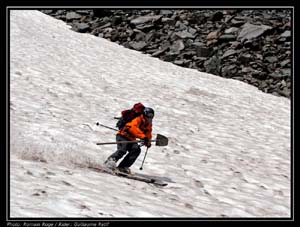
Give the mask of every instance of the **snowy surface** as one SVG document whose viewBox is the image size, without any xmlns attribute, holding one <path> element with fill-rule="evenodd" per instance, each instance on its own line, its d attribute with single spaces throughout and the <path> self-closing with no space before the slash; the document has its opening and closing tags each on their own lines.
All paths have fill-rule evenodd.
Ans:
<svg viewBox="0 0 300 227">
<path fill-rule="evenodd" d="M 74 32 L 63 22 L 36 11 L 15 10 L 10 13 L 10 209 L 11 217 L 103 217 L 107 218 L 124 217 L 194 217 L 198 218 L 219 217 L 290 217 L 291 211 L 291 150 L 290 100 L 261 92 L 256 88 L 244 83 L 180 67 L 123 47 L 98 37 Z M 144 157 L 145 147 L 131 170 L 136 172 L 164 178 L 169 184 L 163 188 L 136 181 L 91 171 L 86 167 L 101 165 L 110 154 L 116 150 L 116 145 L 96 146 L 97 142 L 115 142 L 115 131 L 96 126 L 96 121 L 114 128 L 116 121 L 112 118 L 119 115 L 123 109 L 129 108 L 138 101 L 155 109 L 156 115 L 153 121 L 154 138 L 157 133 L 168 136 L 170 144 L 166 147 L 151 146 L 142 171 L 138 170 Z"/>
</svg>

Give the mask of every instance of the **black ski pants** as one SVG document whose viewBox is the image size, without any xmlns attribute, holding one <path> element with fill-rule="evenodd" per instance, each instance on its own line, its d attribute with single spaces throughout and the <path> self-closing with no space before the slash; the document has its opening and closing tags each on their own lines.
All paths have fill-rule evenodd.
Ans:
<svg viewBox="0 0 300 227">
<path fill-rule="evenodd" d="M 140 146 L 136 143 L 119 143 L 121 144 L 117 144 L 117 151 L 113 153 L 110 157 L 110 158 L 114 158 L 117 161 L 123 157 L 127 152 L 128 150 L 128 153 L 120 163 L 118 166 L 119 168 L 129 167 L 135 162 L 139 155 L 141 151 L 141 150 Z M 119 135 L 116 135 L 116 141 L 129 141 L 129 140 Z"/>
</svg>

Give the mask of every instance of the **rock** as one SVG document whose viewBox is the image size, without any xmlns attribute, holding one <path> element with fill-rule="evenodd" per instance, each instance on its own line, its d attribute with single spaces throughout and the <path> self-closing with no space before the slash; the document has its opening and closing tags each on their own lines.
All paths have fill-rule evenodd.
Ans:
<svg viewBox="0 0 300 227">
<path fill-rule="evenodd" d="M 291 37 L 291 31 L 286 31 L 279 36 L 281 37 L 285 37 L 283 38 Z"/>
<path fill-rule="evenodd" d="M 236 9 L 232 10 L 224 10 L 224 14 L 232 15 L 236 13 L 237 13 L 238 10 L 234 10 Z"/>
<path fill-rule="evenodd" d="M 237 49 L 241 49 L 243 47 L 241 43 L 237 41 L 230 42 L 231 44 L 232 45 L 228 48 Z"/>
<path fill-rule="evenodd" d="M 160 19 L 161 17 L 162 19 L 162 15 L 157 15 L 153 16 L 144 16 L 138 17 L 130 21 L 130 23 L 136 25 L 143 24 L 149 22 L 153 23 L 154 22 Z"/>
<path fill-rule="evenodd" d="M 274 56 L 269 56 L 271 57 L 266 57 L 265 60 L 270 63 L 273 63 L 278 61 L 278 58 Z"/>
<path fill-rule="evenodd" d="M 286 77 L 290 77 L 291 71 L 291 69 L 279 69 L 281 70 L 276 70 L 276 71 L 270 74 L 270 76 L 274 78 L 278 78 L 280 79 Z"/>
<path fill-rule="evenodd" d="M 163 15 L 173 15 L 173 12 L 170 10 L 160 10 L 160 13 L 158 14 Z"/>
<path fill-rule="evenodd" d="M 236 36 L 234 35 L 228 34 L 224 34 L 226 35 L 221 35 L 219 38 L 219 40 L 224 42 L 235 41 L 236 40 Z"/>
<path fill-rule="evenodd" d="M 287 41 L 289 42 L 284 42 L 284 47 L 286 47 L 286 49 L 290 49 L 291 47 L 291 42 Z"/>
<path fill-rule="evenodd" d="M 212 31 L 214 32 L 210 32 L 207 36 L 206 39 L 208 40 L 212 40 L 217 39 L 220 35 L 221 34 L 220 31 Z"/>
<path fill-rule="evenodd" d="M 90 15 L 91 14 L 91 10 L 76 10 L 76 14 L 77 13 L 81 15 Z"/>
<path fill-rule="evenodd" d="M 148 34 L 147 32 L 145 39 L 146 43 L 152 42 L 152 41 L 155 37 L 155 33 L 153 32 L 149 32 Z"/>
<path fill-rule="evenodd" d="M 191 27 L 189 27 L 188 30 L 189 33 L 193 35 L 196 35 L 194 34 L 198 31 L 197 30 Z"/>
<path fill-rule="evenodd" d="M 208 40 L 206 44 L 208 46 L 212 46 L 218 42 L 218 40 L 216 39 L 212 39 L 214 40 Z"/>
<path fill-rule="evenodd" d="M 230 34 L 235 33 L 239 31 L 239 28 L 233 27 L 230 28 L 225 30 L 224 33 L 226 34 Z"/>
<path fill-rule="evenodd" d="M 243 25 L 244 24 L 246 23 L 242 20 L 240 20 L 232 19 L 231 22 L 232 26 L 235 27 L 239 27 Z"/>
<path fill-rule="evenodd" d="M 234 76 L 237 72 L 237 66 L 235 65 L 228 65 L 230 66 L 226 66 L 222 68 L 222 76 L 226 77 L 230 77 Z"/>
<path fill-rule="evenodd" d="M 285 67 L 289 65 L 290 63 L 290 59 L 286 59 L 288 60 L 285 60 L 280 63 L 281 67 Z"/>
<path fill-rule="evenodd" d="M 88 24 L 84 23 L 78 23 L 77 26 L 77 31 L 83 33 L 84 33 L 90 30 L 90 26 Z"/>
<path fill-rule="evenodd" d="M 110 27 L 106 27 L 108 28 L 103 29 L 103 33 L 110 33 L 114 30 Z"/>
<path fill-rule="evenodd" d="M 48 14 L 52 14 L 53 12 L 53 10 L 41 10 L 43 13 Z"/>
<path fill-rule="evenodd" d="M 259 60 L 263 60 L 263 56 L 260 54 L 256 54 L 255 57 Z"/>
<path fill-rule="evenodd" d="M 291 77 L 291 73 L 292 69 L 287 69 L 283 68 L 285 69 L 280 69 L 280 70 L 283 75 L 283 76 L 291 78 L 289 77 Z"/>
<path fill-rule="evenodd" d="M 244 43 L 244 47 L 247 48 L 248 48 L 254 51 L 259 51 L 261 49 L 261 45 L 259 41 L 258 43 L 258 40 L 246 40 Z"/>
<path fill-rule="evenodd" d="M 268 87 L 268 84 L 264 81 L 260 81 L 259 87 L 260 89 L 264 89 Z"/>
<path fill-rule="evenodd" d="M 283 81 L 282 79 L 281 84 L 282 86 L 280 87 L 284 87 L 283 88 L 287 86 L 287 84 L 284 79 Z"/>
<path fill-rule="evenodd" d="M 287 24 L 286 22 L 282 28 L 284 30 L 290 30 L 291 28 L 291 21 L 288 21 Z"/>
<path fill-rule="evenodd" d="M 146 42 L 142 41 L 137 42 L 133 41 L 132 41 L 130 42 L 129 43 L 130 47 L 131 47 L 136 50 L 141 50 L 147 45 Z"/>
<path fill-rule="evenodd" d="M 185 24 L 180 21 L 177 21 L 175 25 L 176 29 L 176 31 L 186 31 L 188 28 Z"/>
<path fill-rule="evenodd" d="M 189 59 L 193 59 L 191 58 L 196 55 L 196 52 L 192 50 L 188 50 L 190 51 L 184 51 L 178 56 L 182 57 L 189 62 Z"/>
<path fill-rule="evenodd" d="M 189 17 L 187 19 L 190 25 L 199 24 L 204 24 L 206 22 L 206 18 L 205 15 L 201 14 L 203 13 L 197 14 L 199 13 L 195 13 L 193 14 Z"/>
<path fill-rule="evenodd" d="M 227 50 L 222 56 L 221 59 L 223 59 L 229 56 L 234 55 L 238 53 L 236 50 L 231 49 Z"/>
<path fill-rule="evenodd" d="M 162 59 L 168 62 L 173 62 L 176 58 L 177 56 L 178 55 L 171 52 L 166 52 L 166 54 L 160 59 Z"/>
<path fill-rule="evenodd" d="M 242 73 L 246 73 L 246 74 L 251 72 L 254 70 L 250 67 L 243 67 L 241 71 Z"/>
<path fill-rule="evenodd" d="M 175 59 L 174 64 L 179 65 L 183 65 L 184 63 L 184 61 L 182 60 L 176 60 Z"/>
<path fill-rule="evenodd" d="M 67 21 L 79 19 L 81 18 L 81 15 L 76 13 L 77 12 L 68 12 L 66 15 L 66 19 Z"/>
<path fill-rule="evenodd" d="M 163 18 L 161 19 L 163 24 L 167 24 L 173 26 L 175 25 L 176 21 L 174 19 L 168 18 Z"/>
<path fill-rule="evenodd" d="M 170 47 L 170 51 L 175 52 L 173 53 L 178 53 L 185 48 L 185 46 L 183 42 L 181 41 L 183 40 L 178 40 L 176 41 L 175 41 L 173 45 Z"/>
<path fill-rule="evenodd" d="M 285 88 L 282 89 L 284 90 L 278 90 L 278 93 L 283 96 L 288 97 L 290 97 L 291 93 L 290 89 L 289 89 L 285 87 Z"/>
<path fill-rule="evenodd" d="M 215 56 L 214 56 L 208 60 L 204 62 L 204 66 L 207 73 L 211 73 L 217 75 L 219 74 L 220 67 L 220 63 L 221 63 L 220 59 Z"/>
<path fill-rule="evenodd" d="M 260 80 L 263 80 L 267 78 L 267 73 L 259 71 L 260 70 L 253 70 L 252 73 L 252 77 Z M 261 85 L 258 87 L 263 87 Z"/>
<path fill-rule="evenodd" d="M 115 30 L 111 32 L 111 41 L 115 42 L 118 41 L 119 37 L 120 39 L 119 33 Z"/>
<path fill-rule="evenodd" d="M 67 11 L 66 13 L 66 10 L 57 10 L 55 14 L 56 16 L 61 15 L 66 15 Z"/>
<path fill-rule="evenodd" d="M 194 43 L 194 45 L 196 49 L 196 53 L 197 57 L 209 57 L 212 52 L 212 48 L 210 47 L 206 47 L 206 45 L 205 44 L 195 45 Z"/>
<path fill-rule="evenodd" d="M 216 21 L 220 21 L 223 17 L 223 13 L 219 11 L 215 13 L 208 19 L 214 22 Z"/>
<path fill-rule="evenodd" d="M 169 49 L 169 47 L 165 47 L 156 51 L 151 55 L 154 57 L 156 57 L 162 54 Z"/>
<path fill-rule="evenodd" d="M 180 38 L 183 39 L 191 38 L 192 39 L 196 37 L 190 33 L 186 31 L 179 31 L 181 32 L 176 32 L 175 35 Z"/>
<path fill-rule="evenodd" d="M 136 30 L 132 30 L 136 33 L 135 36 L 135 41 L 144 41 L 146 36 L 147 35 L 143 32 L 139 30 L 135 29 Z"/>
<path fill-rule="evenodd" d="M 212 53 L 213 49 L 211 47 L 207 47 L 204 43 L 195 42 L 195 43 L 190 44 L 195 48 L 197 57 L 204 58 L 202 57 L 206 58 L 207 57 Z"/>
<path fill-rule="evenodd" d="M 249 54 L 242 54 L 238 57 L 238 61 L 239 61 L 243 64 L 248 64 L 251 60 L 251 55 Z"/>
<path fill-rule="evenodd" d="M 114 16 L 111 21 L 111 24 L 114 26 L 121 24 L 122 20 L 122 17 L 120 16 Z"/>
<path fill-rule="evenodd" d="M 101 29 L 108 28 L 106 27 L 111 27 L 111 23 L 109 22 L 99 27 Z"/>
<path fill-rule="evenodd" d="M 264 25 L 255 25 L 248 23 L 246 23 L 243 27 L 243 28 L 240 32 L 237 38 L 239 41 L 240 39 L 242 43 L 243 42 L 246 40 L 252 40 L 260 36 L 266 32 L 266 31 L 271 29 L 272 27 Z"/>
</svg>

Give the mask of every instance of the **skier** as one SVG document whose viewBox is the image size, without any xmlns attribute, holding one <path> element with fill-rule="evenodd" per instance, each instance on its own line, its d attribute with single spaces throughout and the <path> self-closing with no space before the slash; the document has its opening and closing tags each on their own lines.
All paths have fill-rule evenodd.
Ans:
<svg viewBox="0 0 300 227">
<path fill-rule="evenodd" d="M 148 148 L 152 147 L 151 146 L 152 130 L 152 120 L 154 116 L 154 110 L 151 108 L 145 107 L 142 115 L 135 118 L 130 122 L 129 122 L 120 130 L 118 132 L 116 136 L 116 141 L 133 141 L 137 138 L 143 140 L 143 144 Z M 112 154 L 108 158 L 104 163 L 108 168 L 113 169 L 117 169 L 122 172 L 130 174 L 131 172 L 129 167 L 135 162 L 139 155 L 141 151 L 140 146 L 136 143 L 121 143 L 117 145 L 117 151 Z M 120 163 L 117 168 L 116 165 L 117 161 L 123 157 L 128 151 L 128 153 Z"/>
</svg>

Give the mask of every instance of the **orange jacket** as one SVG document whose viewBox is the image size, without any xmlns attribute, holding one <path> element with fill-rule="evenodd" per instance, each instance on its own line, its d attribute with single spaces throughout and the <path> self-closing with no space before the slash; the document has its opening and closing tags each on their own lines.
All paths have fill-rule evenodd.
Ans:
<svg viewBox="0 0 300 227">
<path fill-rule="evenodd" d="M 126 124 L 124 128 L 117 132 L 119 133 L 116 133 L 130 140 L 136 140 L 136 138 L 143 139 L 146 137 L 150 140 L 151 140 L 152 136 L 152 123 L 150 123 L 145 119 L 143 115 L 141 115 L 137 117 L 130 122 Z"/>
</svg>

